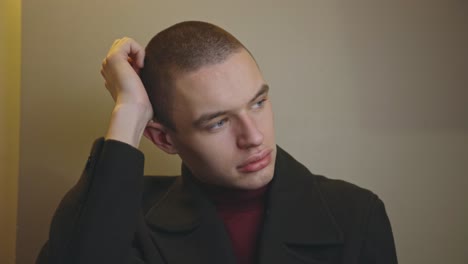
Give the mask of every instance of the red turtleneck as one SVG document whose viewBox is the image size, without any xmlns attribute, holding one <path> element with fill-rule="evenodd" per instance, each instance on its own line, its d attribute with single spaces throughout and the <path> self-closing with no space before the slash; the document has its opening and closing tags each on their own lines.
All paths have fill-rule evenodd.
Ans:
<svg viewBox="0 0 468 264">
<path fill-rule="evenodd" d="M 237 263 L 242 264 L 250 264 L 257 263 L 257 257 L 258 239 L 261 229 L 263 220 L 265 203 L 265 198 L 268 185 L 255 190 L 235 190 L 222 188 L 210 185 L 202 184 L 202 188 L 213 201 L 217 209 L 217 214 L 223 221 L 227 231 L 230 237 L 234 253 L 237 258 Z"/>
</svg>

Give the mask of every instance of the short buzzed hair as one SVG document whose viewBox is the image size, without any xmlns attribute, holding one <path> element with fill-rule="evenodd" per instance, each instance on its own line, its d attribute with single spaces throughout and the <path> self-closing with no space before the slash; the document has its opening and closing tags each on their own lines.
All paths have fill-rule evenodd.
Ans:
<svg viewBox="0 0 468 264">
<path fill-rule="evenodd" d="M 140 75 L 147 92 L 154 111 L 154 119 L 170 129 L 177 130 L 171 117 L 172 100 L 171 95 L 173 88 L 174 80 L 177 74 L 182 74 L 197 70 L 203 66 L 211 65 L 223 62 L 232 54 L 240 51 L 245 48 L 241 42 L 228 32 L 217 26 L 206 22 L 194 21 L 186 21 L 174 25 L 160 32 L 153 37 L 146 47 L 144 67 L 141 71 Z"/>
</svg>

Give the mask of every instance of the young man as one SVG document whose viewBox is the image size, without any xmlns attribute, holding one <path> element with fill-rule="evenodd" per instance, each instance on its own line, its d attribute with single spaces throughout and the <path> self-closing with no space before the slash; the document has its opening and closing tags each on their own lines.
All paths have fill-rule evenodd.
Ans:
<svg viewBox="0 0 468 264">
<path fill-rule="evenodd" d="M 115 101 L 115 105 L 106 137 L 96 141 L 81 179 L 65 197 L 56 212 L 51 227 L 49 240 L 38 257 L 38 263 L 126 263 L 214 263 L 293 263 L 397 263 L 391 228 L 383 204 L 375 194 L 351 184 L 314 175 L 275 144 L 272 108 L 268 93 L 269 89 L 254 59 L 245 47 L 229 33 L 218 27 L 204 22 L 182 22 L 156 34 L 144 51 L 133 39 L 125 38 L 115 41 L 103 63 L 102 72 L 106 86 Z M 178 154 L 183 161 L 181 177 L 143 177 L 143 154 L 137 149 L 143 134 L 159 148 L 170 154 Z"/>
</svg>

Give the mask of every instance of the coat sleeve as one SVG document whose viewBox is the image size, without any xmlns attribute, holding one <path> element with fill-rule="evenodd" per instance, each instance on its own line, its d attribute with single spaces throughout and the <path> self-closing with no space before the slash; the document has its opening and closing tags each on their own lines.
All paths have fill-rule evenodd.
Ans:
<svg viewBox="0 0 468 264">
<path fill-rule="evenodd" d="M 398 263 L 393 235 L 391 225 L 383 203 L 376 195 L 371 206 L 371 208 L 368 220 L 367 232 L 361 254 L 361 261 L 358 263 L 375 264 L 396 264 Z"/>
<path fill-rule="evenodd" d="M 143 178 L 144 156 L 139 150 L 121 142 L 100 138 L 94 143 L 92 151 L 80 180 L 65 196 L 58 207 L 52 220 L 48 241 L 40 253 L 36 263 L 41 264 L 63 264 L 126 263 L 137 263 L 132 243 L 141 212 L 141 202 Z"/>
</svg>

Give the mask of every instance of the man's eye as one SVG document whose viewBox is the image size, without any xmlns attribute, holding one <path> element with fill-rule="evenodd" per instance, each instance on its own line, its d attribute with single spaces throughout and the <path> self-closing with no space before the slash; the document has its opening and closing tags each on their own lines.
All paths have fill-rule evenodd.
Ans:
<svg viewBox="0 0 468 264">
<path fill-rule="evenodd" d="M 261 108 L 263 106 L 267 99 L 266 98 L 259 101 L 254 104 L 253 108 Z"/>
<path fill-rule="evenodd" d="M 223 119 L 213 124 L 208 126 L 208 129 L 211 130 L 215 130 L 220 128 L 224 126 L 227 120 L 225 119 Z"/>
</svg>

